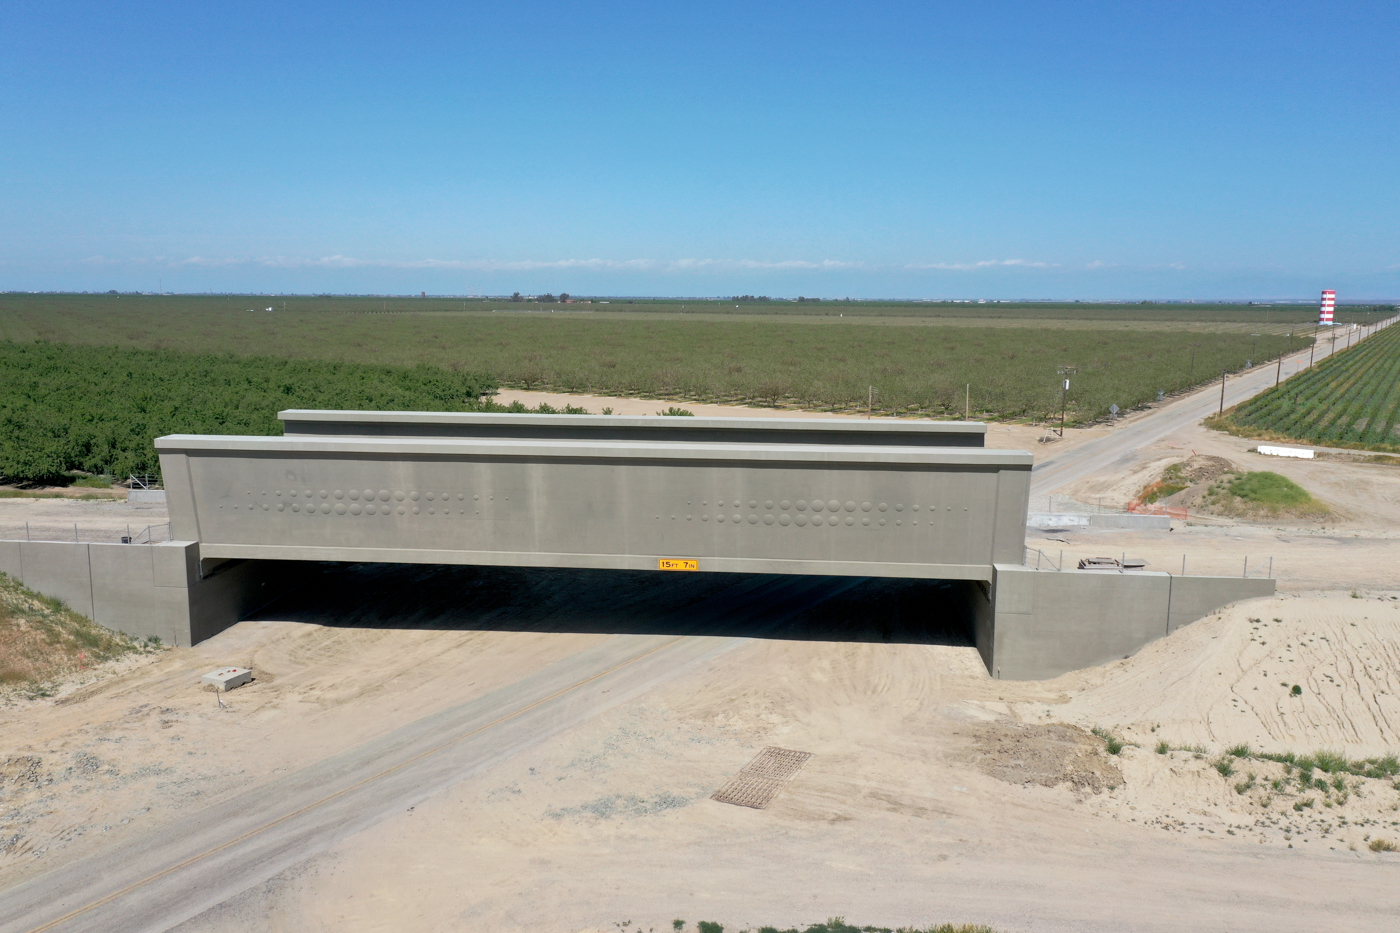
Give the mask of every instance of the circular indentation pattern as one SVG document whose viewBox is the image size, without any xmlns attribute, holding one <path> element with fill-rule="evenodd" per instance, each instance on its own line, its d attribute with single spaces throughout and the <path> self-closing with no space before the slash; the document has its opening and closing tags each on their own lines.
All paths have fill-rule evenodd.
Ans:
<svg viewBox="0 0 1400 933">
<path fill-rule="evenodd" d="M 418 501 L 420 497 L 419 492 L 415 491 L 409 491 L 409 499 L 413 501 Z"/>
<path fill-rule="evenodd" d="M 292 503 L 292 511 L 296 512 L 300 512 L 301 508 L 300 504 L 296 503 Z"/>
<path fill-rule="evenodd" d="M 798 500 L 795 506 L 798 511 L 805 511 L 807 507 L 807 503 L 806 500 Z"/>
<path fill-rule="evenodd" d="M 706 522 L 709 520 L 709 516 L 706 514 L 702 514 L 701 519 L 702 521 Z"/>
<path fill-rule="evenodd" d="M 350 505 L 349 509 L 350 513 L 354 515 L 359 515 L 362 511 L 362 507 L 357 503 Z"/>
<path fill-rule="evenodd" d="M 888 510 L 888 505 L 883 502 L 878 505 L 878 511 L 884 512 Z"/>
<path fill-rule="evenodd" d="M 856 503 L 853 501 L 847 501 L 844 505 L 845 511 L 850 512 L 854 512 L 857 507 Z"/>
<path fill-rule="evenodd" d="M 774 509 L 774 504 L 772 500 L 765 500 L 764 504 L 764 508 L 766 511 L 770 511 Z"/>
<path fill-rule="evenodd" d="M 763 520 L 765 524 L 770 526 L 774 523 L 775 519 L 772 514 L 766 514 Z"/>
<path fill-rule="evenodd" d="M 837 500 L 834 499 L 827 502 L 827 507 L 829 511 L 834 512 L 839 511 L 841 507 L 841 503 Z"/>
<path fill-rule="evenodd" d="M 278 511 L 284 511 L 286 507 L 286 503 L 278 503 Z"/>
<path fill-rule="evenodd" d="M 867 512 L 871 511 L 873 507 L 871 502 L 862 502 L 861 507 L 862 511 Z"/>
<path fill-rule="evenodd" d="M 823 517 L 819 514 L 813 516 L 811 520 L 814 527 L 823 525 L 824 521 Z"/>
<path fill-rule="evenodd" d="M 414 506 L 413 508 L 412 506 L 412 513 L 415 514 L 420 514 L 420 509 L 418 506 Z"/>
<path fill-rule="evenodd" d="M 862 518 L 862 525 L 868 526 L 870 524 L 870 520 L 867 516 L 867 518 Z"/>
<path fill-rule="evenodd" d="M 757 500 L 750 500 L 749 505 L 749 509 L 752 510 L 757 509 Z"/>
<path fill-rule="evenodd" d="M 339 500 L 344 498 L 344 494 L 342 490 L 338 489 L 334 491 L 334 497 Z"/>
<path fill-rule="evenodd" d="M 795 520 L 799 527 L 807 525 L 808 520 L 807 516 L 803 514 L 797 515 Z"/>
<path fill-rule="evenodd" d="M 883 519 L 880 519 L 878 523 L 880 526 L 884 526 L 886 524 L 886 520 L 882 518 Z"/>
<path fill-rule="evenodd" d="M 372 505 L 366 505 L 365 510 L 366 514 L 372 515 L 376 514 L 376 506 Z"/>
<path fill-rule="evenodd" d="M 758 521 L 758 516 L 755 514 L 750 514 L 748 517 L 749 524 L 756 524 Z"/>
<path fill-rule="evenodd" d="M 435 493 L 430 491 L 425 494 L 425 498 L 429 501 L 435 501 Z"/>
<path fill-rule="evenodd" d="M 325 490 L 319 490 L 319 496 L 322 500 L 328 498 L 329 493 Z"/>
<path fill-rule="evenodd" d="M 820 500 L 813 500 L 811 503 L 811 507 L 814 512 L 821 512 L 825 508 L 825 504 Z"/>
<path fill-rule="evenodd" d="M 405 493 L 401 490 L 396 490 L 393 495 L 393 498 L 397 501 L 403 501 L 405 498 Z"/>
<path fill-rule="evenodd" d="M 360 494 L 358 490 L 353 490 L 353 489 L 349 491 L 348 496 L 352 501 L 357 501 Z"/>
<path fill-rule="evenodd" d="M 786 514 L 781 514 L 778 519 L 779 524 L 783 526 L 788 526 L 792 520 L 790 516 Z"/>
<path fill-rule="evenodd" d="M 895 508 L 896 512 L 901 512 L 905 509 L 902 503 L 896 503 Z"/>
<path fill-rule="evenodd" d="M 782 500 L 779 504 L 780 510 L 786 511 L 791 508 L 791 503 L 787 500 Z"/>
<path fill-rule="evenodd" d="M 337 503 L 334 508 L 335 514 L 342 515 L 346 513 L 346 506 L 342 503 Z"/>
<path fill-rule="evenodd" d="M 399 506 L 396 510 L 397 514 L 401 515 L 405 515 L 405 507 Z"/>
<path fill-rule="evenodd" d="M 854 525 L 855 521 L 854 517 L 848 516 L 845 519 L 845 523 L 848 527 Z"/>
<path fill-rule="evenodd" d="M 742 521 L 742 515 L 738 514 L 734 514 L 732 517 L 732 521 L 737 524 Z"/>
<path fill-rule="evenodd" d="M 722 514 L 716 516 L 716 522 L 722 523 L 726 521 L 726 517 Z"/>
</svg>

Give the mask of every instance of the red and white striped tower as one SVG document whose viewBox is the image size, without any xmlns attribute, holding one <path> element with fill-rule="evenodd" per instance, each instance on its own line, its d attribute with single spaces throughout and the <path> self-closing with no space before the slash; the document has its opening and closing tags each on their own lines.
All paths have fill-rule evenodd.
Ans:
<svg viewBox="0 0 1400 933">
<path fill-rule="evenodd" d="M 1333 319 L 1335 302 L 1335 290 L 1323 290 L 1321 294 L 1321 299 L 1319 324 L 1330 325 L 1334 323 Z"/>
</svg>

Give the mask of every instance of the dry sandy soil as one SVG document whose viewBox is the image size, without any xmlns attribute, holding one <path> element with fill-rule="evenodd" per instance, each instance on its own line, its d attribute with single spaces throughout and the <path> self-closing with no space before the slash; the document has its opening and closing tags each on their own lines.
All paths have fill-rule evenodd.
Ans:
<svg viewBox="0 0 1400 933">
<path fill-rule="evenodd" d="M 1239 761 L 1229 780 L 1210 767 L 1225 747 L 1242 742 L 1270 751 L 1337 748 L 1357 758 L 1400 746 L 1400 600 L 1385 592 L 1360 599 L 1334 593 L 1253 600 L 1183 629 L 1127 660 L 1035 684 L 990 681 L 973 649 L 954 636 L 896 626 L 888 643 L 876 633 L 882 598 L 851 600 L 844 612 L 871 612 L 837 641 L 783 637 L 747 642 L 671 685 L 565 733 L 188 923 L 187 930 L 448 929 L 575 930 L 629 920 L 660 929 L 676 917 L 742 924 L 806 922 L 837 914 L 890 924 L 950 920 L 990 922 L 1005 930 L 1193 929 L 1278 929 L 1282 910 L 1302 928 L 1345 920 L 1348 930 L 1393 929 L 1400 855 L 1369 851 L 1374 837 L 1400 842 L 1400 790 L 1390 781 L 1349 778 L 1346 795 L 1270 785 L 1284 770 L 1268 761 Z M 322 624 L 296 604 L 52 701 L 15 701 L 1 713 L 5 739 L 2 885 L 45 868 L 489 690 L 608 635 L 576 623 L 593 609 L 643 625 L 649 606 L 697 595 L 638 589 L 629 604 L 612 588 L 518 577 L 515 593 L 468 621 L 432 605 L 404 628 L 366 627 L 424 584 L 386 576 L 381 607 L 322 609 L 344 624 Z M 815 755 L 767 811 L 718 804 L 707 797 L 766 744 Z M 259 680 L 229 695 L 226 710 L 195 686 L 198 672 L 226 662 L 252 663 Z M 1087 729 L 1100 725 L 1132 743 L 1115 757 Z M 1297 884 L 1325 884 L 1316 898 L 1299 898 Z M 1156 754 L 1156 742 L 1207 749 Z M 1235 902 L 1241 890 L 1258 899 L 1247 911 Z M 1196 899 L 1182 904 L 1176 886 L 1195 888 Z"/>
<path fill-rule="evenodd" d="M 1193 429 L 1142 452 L 1120 472 L 1065 490 L 1077 498 L 1132 496 L 1168 463 L 1197 451 L 1289 475 L 1337 509 L 1335 519 L 1293 527 L 1227 522 L 1155 532 L 1033 533 L 1029 544 L 1071 558 L 1129 551 L 1161 569 L 1208 572 L 1273 554 L 1281 595 L 1232 606 L 1145 648 L 1132 658 L 1040 683 L 993 682 L 962 635 L 930 625 L 917 585 L 882 583 L 832 601 L 820 618 L 799 620 L 772 638 L 745 641 L 701 669 L 559 735 L 188 922 L 181 930 L 562 930 L 669 929 L 672 919 L 721 921 L 728 928 L 806 923 L 839 914 L 861 923 L 983 922 L 1011 930 L 1393 930 L 1400 911 L 1400 854 L 1369 850 L 1377 837 L 1400 844 L 1400 787 L 1393 781 L 1348 777 L 1342 790 L 1301 789 L 1277 763 L 1240 759 L 1228 779 L 1212 767 L 1226 748 L 1243 742 L 1266 751 L 1338 750 L 1354 758 L 1400 750 L 1400 594 L 1394 573 L 1400 468 L 1273 459 L 1246 452 L 1253 443 Z M 700 599 L 719 582 L 545 572 L 387 568 L 369 581 L 331 579 L 194 648 L 171 649 L 49 699 L 9 697 L 0 714 L 0 888 L 486 692 L 622 631 L 638 631 Z M 729 807 L 708 797 L 768 744 L 814 754 L 768 810 Z M 227 709 L 197 687 L 198 673 L 226 663 L 251 664 L 259 679 L 227 696 Z M 1034 448 L 1040 429 L 993 427 L 992 444 Z M 1131 744 L 1112 756 L 1090 728 L 1104 728 Z M 1113 428 L 1100 426 L 1055 442 L 1067 446 Z M 52 505 L 3 500 L 14 515 Z M 1203 750 L 1156 753 L 1157 743 Z"/>
</svg>

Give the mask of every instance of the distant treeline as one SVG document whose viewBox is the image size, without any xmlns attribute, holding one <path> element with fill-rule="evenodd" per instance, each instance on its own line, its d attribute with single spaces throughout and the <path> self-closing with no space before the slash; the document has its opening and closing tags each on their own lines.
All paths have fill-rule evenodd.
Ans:
<svg viewBox="0 0 1400 933">
<path fill-rule="evenodd" d="M 479 407 L 481 397 L 496 390 L 492 377 L 426 365 L 403 367 L 276 357 L 245 357 L 55 344 L 0 342 L 0 476 L 7 482 L 53 482 L 75 469 L 123 478 L 130 473 L 159 473 L 152 439 L 174 433 L 281 435 L 277 411 L 292 408 L 385 409 L 445 411 Z"/>
</svg>

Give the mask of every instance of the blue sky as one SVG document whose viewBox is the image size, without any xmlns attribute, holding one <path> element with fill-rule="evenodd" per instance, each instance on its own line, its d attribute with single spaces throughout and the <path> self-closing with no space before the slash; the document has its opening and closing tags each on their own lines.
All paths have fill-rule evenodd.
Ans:
<svg viewBox="0 0 1400 933">
<path fill-rule="evenodd" d="M 461 293 L 561 290 L 584 294 L 1111 298 L 1312 297 L 1329 286 L 1344 300 L 1400 296 L 1400 3 L 884 3 L 110 4 L 9 2 L 0 9 L 0 289 Z"/>
</svg>

